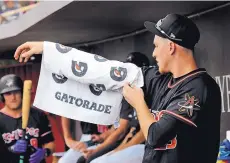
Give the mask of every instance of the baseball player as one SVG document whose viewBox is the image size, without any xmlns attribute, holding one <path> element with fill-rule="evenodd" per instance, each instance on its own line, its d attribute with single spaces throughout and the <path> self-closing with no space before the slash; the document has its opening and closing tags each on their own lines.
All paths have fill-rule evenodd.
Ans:
<svg viewBox="0 0 230 163">
<path fill-rule="evenodd" d="M 200 33 L 196 25 L 192 20 L 184 16 L 176 14 L 170 14 L 156 23 L 149 22 L 145 22 L 145 27 L 155 34 L 153 43 L 154 47 L 153 56 L 156 60 L 159 68 L 153 67 L 144 70 L 144 74 L 145 84 L 143 89 L 131 86 L 127 83 L 124 85 L 123 94 L 128 103 L 135 108 L 142 132 L 146 140 L 145 149 L 143 160 L 144 163 L 216 163 L 219 148 L 220 134 L 221 96 L 219 87 L 213 78 L 208 74 L 204 68 L 198 68 L 194 58 L 194 49 L 200 38 Z M 15 53 L 15 60 L 27 62 L 30 57 L 34 54 L 41 54 L 43 50 L 43 42 L 28 42 L 18 47 Z"/>
<path fill-rule="evenodd" d="M 176 14 L 170 14 L 160 20 L 155 24 L 151 22 L 145 22 L 145 27 L 155 34 L 153 44 L 155 48 L 152 55 L 156 59 L 159 70 L 153 67 L 145 70 L 145 85 L 143 90 L 136 87 L 131 87 L 126 83 L 122 92 L 125 98 L 136 110 L 140 125 L 146 140 L 145 152 L 143 160 L 144 163 L 216 163 L 219 148 L 220 134 L 221 95 L 219 87 L 213 78 L 208 74 L 204 68 L 198 68 L 194 58 L 194 50 L 195 44 L 199 41 L 200 35 L 198 28 L 191 20 L 184 16 Z"/>
<path fill-rule="evenodd" d="M 23 82 L 20 77 L 13 74 L 3 76 L 0 80 L 0 95 L 1 99 L 4 103 L 4 108 L 0 110 L 0 139 L 1 145 L 3 145 L 5 150 L 1 152 L 1 156 L 4 152 L 7 160 L 3 163 L 17 163 L 20 159 L 20 155 L 25 155 L 24 163 L 45 163 L 45 158 L 51 155 L 54 150 L 54 140 L 49 122 L 45 114 L 37 109 L 31 108 L 30 112 L 30 116 L 28 122 L 28 126 L 26 130 L 26 140 L 22 140 L 22 100 Z"/>
</svg>

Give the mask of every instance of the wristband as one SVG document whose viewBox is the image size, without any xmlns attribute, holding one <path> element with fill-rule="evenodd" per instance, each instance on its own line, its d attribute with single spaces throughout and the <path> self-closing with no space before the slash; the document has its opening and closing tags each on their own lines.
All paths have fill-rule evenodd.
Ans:
<svg viewBox="0 0 230 163">
<path fill-rule="evenodd" d="M 46 153 L 45 151 L 45 157 L 49 157 L 51 154 L 52 153 L 50 149 L 49 148 L 45 148 Z"/>
</svg>

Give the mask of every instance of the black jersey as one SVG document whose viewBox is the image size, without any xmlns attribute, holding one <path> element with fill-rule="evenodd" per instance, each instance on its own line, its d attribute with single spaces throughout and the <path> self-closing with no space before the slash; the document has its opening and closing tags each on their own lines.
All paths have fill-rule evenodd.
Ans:
<svg viewBox="0 0 230 163">
<path fill-rule="evenodd" d="M 30 112 L 30 116 L 28 121 L 28 125 L 26 129 L 26 137 L 28 141 L 29 142 L 27 143 L 36 148 L 37 147 L 41 148 L 44 144 L 54 141 L 54 140 L 49 121 L 46 115 L 41 111 L 37 109 L 31 109 Z M 14 118 L 2 112 L 0 112 L 0 143 L 4 144 L 5 148 L 6 149 L 7 149 L 14 144 L 15 144 L 16 141 L 22 137 L 22 117 L 16 118 Z M 10 152 L 6 151 L 1 151 L 6 154 L 7 154 L 7 161 L 9 161 L 5 163 L 14 163 L 19 162 L 19 159 L 20 155 L 18 154 L 14 154 Z M 41 162 L 43 163 L 46 161 L 44 160 Z"/>
<path fill-rule="evenodd" d="M 208 75 L 205 69 L 199 69 L 189 73 L 173 83 L 173 79 L 171 74 L 159 74 L 158 70 L 154 67 L 145 70 L 145 84 L 144 89 L 146 102 L 157 122 L 152 124 L 149 128 L 144 157 L 143 159 L 143 163 L 216 163 L 219 147 L 220 133 L 221 96 L 220 90 L 214 79 Z"/>
<path fill-rule="evenodd" d="M 123 97 L 122 102 L 122 104 L 120 114 L 120 118 L 130 121 L 132 120 L 133 109 L 125 99 Z"/>
<path fill-rule="evenodd" d="M 132 128 L 132 132 L 133 136 L 138 132 L 140 131 L 140 126 L 136 112 L 134 108 L 124 99 L 122 101 L 122 106 L 121 110 L 120 117 L 121 118 L 125 119 L 129 121 L 128 124 L 128 129 L 126 133 L 122 139 L 122 141 L 131 130 Z M 144 143 L 143 141 L 142 143 Z"/>
</svg>

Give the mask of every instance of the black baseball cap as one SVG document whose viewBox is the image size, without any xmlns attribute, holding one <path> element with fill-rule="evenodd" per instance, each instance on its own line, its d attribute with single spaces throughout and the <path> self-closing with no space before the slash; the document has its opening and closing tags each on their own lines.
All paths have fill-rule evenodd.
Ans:
<svg viewBox="0 0 230 163">
<path fill-rule="evenodd" d="M 149 31 L 161 37 L 166 38 L 170 40 L 183 47 L 193 50 L 194 49 L 196 42 L 197 44 L 200 38 L 200 33 L 198 28 L 194 22 L 190 19 L 185 16 L 184 16 L 177 14 L 169 14 L 164 18 L 159 20 L 156 24 L 152 22 L 146 21 L 144 24 L 144 25 L 147 29 Z"/>
</svg>

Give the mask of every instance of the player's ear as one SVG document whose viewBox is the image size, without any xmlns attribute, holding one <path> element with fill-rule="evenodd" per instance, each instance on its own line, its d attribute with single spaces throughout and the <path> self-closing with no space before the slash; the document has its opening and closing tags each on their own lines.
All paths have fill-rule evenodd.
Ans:
<svg viewBox="0 0 230 163">
<path fill-rule="evenodd" d="M 169 40 L 168 39 L 169 51 L 172 56 L 175 52 L 176 48 L 176 44 L 173 42 Z"/>
</svg>

